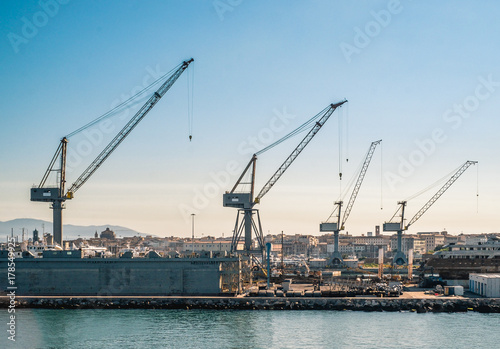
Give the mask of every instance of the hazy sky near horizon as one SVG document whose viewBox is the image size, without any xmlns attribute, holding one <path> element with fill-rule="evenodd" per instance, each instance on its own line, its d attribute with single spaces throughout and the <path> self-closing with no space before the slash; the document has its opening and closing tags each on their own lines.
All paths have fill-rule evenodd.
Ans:
<svg viewBox="0 0 500 349">
<path fill-rule="evenodd" d="M 409 232 L 447 230 L 452 233 L 499 232 L 500 219 L 496 210 L 500 201 L 498 132 L 500 124 L 500 46 L 498 42 L 500 6 L 497 1 L 260 1 L 238 0 L 181 1 L 97 1 L 65 0 L 17 1 L 9 0 L 0 2 L 0 123 L 0 221 L 26 217 L 53 220 L 49 204 L 29 201 L 29 188 L 40 181 L 61 138 L 115 106 L 183 61 L 192 57 L 195 61 L 173 87 L 66 206 L 63 223 L 84 225 L 114 224 L 161 236 L 191 235 L 191 213 L 195 213 L 196 235 L 231 235 L 237 210 L 222 207 L 222 194 L 232 187 L 253 153 L 288 133 L 330 104 L 347 98 L 349 102 L 335 113 L 259 205 L 264 233 L 319 234 L 319 224 L 329 216 L 334 202 L 356 172 L 372 141 L 381 139 L 345 229 L 355 235 L 372 231 L 395 213 L 398 200 L 404 200 L 452 172 L 469 159 L 480 161 L 466 172 L 412 228 Z M 69 139 L 68 182 L 69 186 L 135 112 L 140 105 Z M 256 182 L 259 190 L 302 138 L 303 134 L 258 157 Z M 193 140 L 188 140 L 188 79 L 194 74 Z M 408 220 L 439 189 L 439 185 L 408 202 Z"/>
</svg>

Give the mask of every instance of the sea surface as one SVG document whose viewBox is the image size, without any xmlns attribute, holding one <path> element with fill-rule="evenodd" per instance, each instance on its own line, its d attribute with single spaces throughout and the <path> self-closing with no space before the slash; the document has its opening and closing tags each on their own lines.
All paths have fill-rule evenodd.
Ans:
<svg viewBox="0 0 500 349">
<path fill-rule="evenodd" d="M 16 309 L 16 342 L 8 341 L 7 324 L 9 315 L 5 309 L 0 309 L 0 319 L 3 329 L 0 336 L 0 348 L 179 348 L 183 349 L 196 348 L 212 349 L 229 348 L 500 348 L 500 314 L 458 313 L 431 313 L 421 314 L 406 312 L 301 311 L 184 310 L 92 309 L 78 310 Z"/>
</svg>

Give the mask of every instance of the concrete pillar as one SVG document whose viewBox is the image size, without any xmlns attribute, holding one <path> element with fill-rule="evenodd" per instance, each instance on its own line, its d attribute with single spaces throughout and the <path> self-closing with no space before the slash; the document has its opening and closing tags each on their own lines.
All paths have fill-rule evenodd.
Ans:
<svg viewBox="0 0 500 349">
<path fill-rule="evenodd" d="M 250 209 L 245 209 L 244 212 L 244 218 L 245 238 L 245 250 L 248 251 L 252 250 L 252 210 Z"/>
<path fill-rule="evenodd" d="M 57 200 L 55 201 L 54 201 L 52 206 L 53 212 L 53 228 L 54 244 L 58 244 L 62 247 L 63 247 L 62 243 L 63 239 L 63 230 L 62 215 L 62 211 L 64 208 L 63 201 Z"/>
</svg>

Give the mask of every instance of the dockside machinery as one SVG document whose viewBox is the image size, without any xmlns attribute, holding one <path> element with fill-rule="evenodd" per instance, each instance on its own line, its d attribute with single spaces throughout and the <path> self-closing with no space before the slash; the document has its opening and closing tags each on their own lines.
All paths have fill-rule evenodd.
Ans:
<svg viewBox="0 0 500 349">
<path fill-rule="evenodd" d="M 254 208 L 276 183 L 293 162 L 314 137 L 323 126 L 337 108 L 341 107 L 348 100 L 329 105 L 324 109 L 298 128 L 267 147 L 254 154 L 231 190 L 223 194 L 223 206 L 237 208 L 238 210 L 233 233 L 231 248 L 233 252 L 237 250 L 238 243 L 243 233 L 244 235 L 244 253 L 253 254 L 264 254 L 264 242 L 261 222 L 258 209 Z M 307 129 L 312 123 L 312 126 L 307 134 L 267 182 L 254 199 L 254 192 L 257 157 L 287 139 Z M 254 249 L 252 245 L 252 236 L 254 232 L 258 243 L 258 248 Z M 249 191 L 238 191 L 239 185 L 250 185 Z M 249 179 L 246 183 L 244 179 L 246 175 L 249 175 Z M 254 214 L 257 219 L 254 219 Z"/>
</svg>

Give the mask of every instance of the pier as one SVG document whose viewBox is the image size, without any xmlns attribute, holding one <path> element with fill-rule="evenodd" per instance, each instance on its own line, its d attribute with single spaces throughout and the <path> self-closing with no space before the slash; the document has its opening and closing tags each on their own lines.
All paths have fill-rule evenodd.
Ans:
<svg viewBox="0 0 500 349">
<path fill-rule="evenodd" d="M 284 297 L 212 296 L 129 296 L 81 296 L 77 297 L 63 296 L 16 296 L 16 308 L 80 309 L 126 309 L 130 308 L 151 309 L 176 309 L 251 310 L 325 310 L 346 311 L 391 312 L 404 311 L 420 313 L 435 312 L 466 312 L 471 311 L 483 313 L 500 313 L 500 298 L 482 298 L 471 295 L 461 296 L 446 296 L 426 294 L 422 291 L 409 291 L 396 298 L 363 296 L 353 297 Z M 0 308 L 7 308 L 9 304 L 9 296 L 0 296 Z"/>
</svg>

